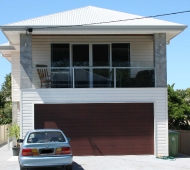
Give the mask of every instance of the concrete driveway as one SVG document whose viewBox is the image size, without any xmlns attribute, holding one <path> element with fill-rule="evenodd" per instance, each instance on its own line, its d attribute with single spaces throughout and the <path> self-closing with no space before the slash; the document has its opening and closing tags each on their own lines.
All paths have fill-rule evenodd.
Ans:
<svg viewBox="0 0 190 170">
<path fill-rule="evenodd" d="M 128 155 L 126 156 L 74 156 L 74 161 L 73 170 L 126 170 L 143 170 L 141 169 L 150 170 L 189 170 L 190 168 L 190 157 L 185 156 L 181 155 L 173 161 L 169 160 L 156 159 L 154 155 L 134 156 L 136 155 Z M 3 170 L 19 170 L 19 165 L 17 159 L 19 159 L 15 156 L 12 156 L 12 151 L 10 148 L 8 151 L 8 146 L 6 145 L 0 148 L 0 169 Z M 57 169 L 55 168 L 38 168 L 34 170 L 50 170 Z M 57 168 L 58 169 L 56 170 L 61 170 L 61 168 Z"/>
</svg>

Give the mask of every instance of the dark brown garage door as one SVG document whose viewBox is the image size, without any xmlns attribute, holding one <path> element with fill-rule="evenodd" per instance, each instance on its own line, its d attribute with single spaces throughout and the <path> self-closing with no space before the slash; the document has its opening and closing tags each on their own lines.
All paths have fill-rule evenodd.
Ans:
<svg viewBox="0 0 190 170">
<path fill-rule="evenodd" d="M 111 155 L 150 154 L 154 154 L 154 128 L 153 103 L 105 103 L 103 104 L 35 104 L 34 121 L 35 129 L 44 128 L 58 128 L 62 130 L 67 136 L 71 138 L 71 144 L 73 152 L 73 155 Z"/>
</svg>

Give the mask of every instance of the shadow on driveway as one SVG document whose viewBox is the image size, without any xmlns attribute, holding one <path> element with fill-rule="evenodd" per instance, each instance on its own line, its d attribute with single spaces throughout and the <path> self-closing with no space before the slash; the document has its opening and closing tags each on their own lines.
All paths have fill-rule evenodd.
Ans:
<svg viewBox="0 0 190 170">
<path fill-rule="evenodd" d="M 28 170 L 65 170 L 65 169 L 60 167 L 58 168 L 46 167 L 44 168 L 31 168 Z M 80 165 L 75 162 L 73 162 L 73 166 L 72 170 L 84 170 L 81 165 Z"/>
<path fill-rule="evenodd" d="M 84 170 L 83 167 L 75 162 L 73 162 L 73 170 Z"/>
<path fill-rule="evenodd" d="M 189 155 L 181 154 L 183 153 L 178 153 L 178 157 L 176 157 L 177 159 L 180 158 L 190 158 L 190 156 Z"/>
</svg>

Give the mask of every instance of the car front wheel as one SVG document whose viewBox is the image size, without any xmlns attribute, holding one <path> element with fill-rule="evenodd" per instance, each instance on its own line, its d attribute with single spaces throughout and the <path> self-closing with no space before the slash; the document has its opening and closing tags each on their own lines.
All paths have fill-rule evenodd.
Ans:
<svg viewBox="0 0 190 170">
<path fill-rule="evenodd" d="M 23 168 L 20 164 L 20 170 L 25 170 L 25 168 Z"/>
<path fill-rule="evenodd" d="M 72 170 L 72 165 L 67 165 L 66 168 L 66 170 Z"/>
</svg>

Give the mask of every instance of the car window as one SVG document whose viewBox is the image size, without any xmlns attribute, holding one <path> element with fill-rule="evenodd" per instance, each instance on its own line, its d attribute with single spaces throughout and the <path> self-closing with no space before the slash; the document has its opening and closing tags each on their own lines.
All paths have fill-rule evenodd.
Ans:
<svg viewBox="0 0 190 170">
<path fill-rule="evenodd" d="M 61 132 L 51 131 L 47 132 L 49 131 L 44 131 L 40 132 L 33 132 L 29 134 L 27 141 L 27 143 L 40 143 L 55 142 L 64 142 L 66 141 L 62 133 Z"/>
<path fill-rule="evenodd" d="M 24 139 L 24 141 L 27 136 L 29 132 L 29 131 L 25 134 Z"/>
</svg>

